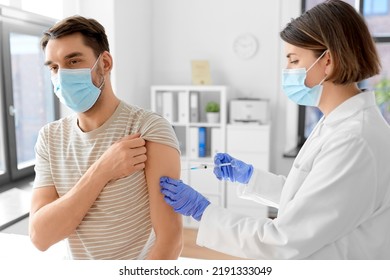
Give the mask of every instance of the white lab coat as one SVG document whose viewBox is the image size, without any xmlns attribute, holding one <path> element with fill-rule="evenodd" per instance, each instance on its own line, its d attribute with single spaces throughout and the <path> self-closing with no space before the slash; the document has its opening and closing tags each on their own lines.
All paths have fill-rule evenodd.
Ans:
<svg viewBox="0 0 390 280">
<path fill-rule="evenodd" d="M 278 208 L 278 217 L 273 220 L 266 218 L 254 218 L 232 213 L 225 209 L 211 205 L 204 211 L 200 224 L 197 240 L 198 245 L 240 257 L 254 259 L 390 259 L 390 128 L 382 117 L 375 103 L 375 98 L 373 92 L 364 92 L 349 99 L 332 111 L 327 117 L 320 120 L 298 155 L 287 178 L 259 170 L 255 171 L 249 183 L 241 192 L 242 197 L 264 203 Z"/>
</svg>

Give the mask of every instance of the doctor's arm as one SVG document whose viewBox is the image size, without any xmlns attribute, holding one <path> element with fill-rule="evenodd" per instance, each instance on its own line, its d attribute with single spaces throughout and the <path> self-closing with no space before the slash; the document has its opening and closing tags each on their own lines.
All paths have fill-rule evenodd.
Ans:
<svg viewBox="0 0 390 280">
<path fill-rule="evenodd" d="M 294 166 L 286 182 L 285 188 L 289 187 L 289 198 L 283 198 L 283 204 L 276 219 L 260 218 L 249 217 L 232 213 L 224 209 L 211 205 L 204 210 L 198 233 L 197 244 L 203 246 L 229 254 L 241 257 L 256 259 L 298 259 L 315 257 L 316 253 L 325 247 L 337 255 L 338 249 L 332 244 L 354 230 L 372 213 L 375 191 L 369 186 L 375 186 L 375 166 L 372 154 L 361 140 L 346 136 L 342 136 L 323 146 L 320 152 L 316 157 L 311 170 L 306 170 L 301 166 Z"/>
<path fill-rule="evenodd" d="M 214 162 L 215 166 L 214 171 L 215 176 L 220 180 L 227 180 L 236 183 L 237 193 L 238 196 L 245 199 L 252 200 L 258 203 L 277 208 L 279 208 L 280 197 L 286 178 L 281 175 L 276 175 L 272 173 L 254 168 L 252 165 L 235 158 L 229 154 L 225 153 L 217 153 L 214 158 Z M 231 165 L 224 166 L 224 164 L 229 164 Z"/>
<path fill-rule="evenodd" d="M 166 145 L 148 141 L 146 143 L 148 160 L 146 161 L 145 171 L 149 194 L 150 206 L 150 213 L 154 230 L 156 234 L 156 241 L 146 259 L 177 259 L 181 253 L 182 247 L 182 217 L 173 211 L 173 209 L 166 204 L 161 193 L 159 184 L 161 176 L 169 176 L 176 178 L 180 178 L 180 157 L 178 151 Z"/>
</svg>

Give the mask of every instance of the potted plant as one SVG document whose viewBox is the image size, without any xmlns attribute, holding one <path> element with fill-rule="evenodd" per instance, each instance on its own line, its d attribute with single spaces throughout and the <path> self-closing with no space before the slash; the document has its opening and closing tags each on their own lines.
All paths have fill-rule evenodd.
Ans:
<svg viewBox="0 0 390 280">
<path fill-rule="evenodd" d="M 205 109 L 206 113 L 207 121 L 211 123 L 215 123 L 219 122 L 219 116 L 220 108 L 219 103 L 212 101 L 211 101 L 207 103 Z"/>
<path fill-rule="evenodd" d="M 375 91 L 377 103 L 384 117 L 387 121 L 389 124 L 390 122 L 390 79 L 385 77 L 384 77 L 377 83 L 375 87 Z"/>
</svg>

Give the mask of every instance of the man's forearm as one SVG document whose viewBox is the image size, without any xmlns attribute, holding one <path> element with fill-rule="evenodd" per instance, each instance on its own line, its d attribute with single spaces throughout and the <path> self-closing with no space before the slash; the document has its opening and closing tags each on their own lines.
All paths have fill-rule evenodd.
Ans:
<svg viewBox="0 0 390 280">
<path fill-rule="evenodd" d="M 157 240 L 153 247 L 151 249 L 146 259 L 149 260 L 173 260 L 178 259 L 182 251 L 183 246 L 182 235 L 178 236 L 173 241 L 172 239 L 166 242 L 160 242 Z"/>
<path fill-rule="evenodd" d="M 88 211 L 99 195 L 101 191 L 107 183 L 106 179 L 100 176 L 95 165 L 92 165 L 80 179 L 79 181 L 68 193 L 52 202 L 45 205 L 33 213 L 30 213 L 30 237 L 35 246 L 40 250 L 44 251 L 54 244 L 70 235 L 77 227 L 81 222 Z"/>
</svg>

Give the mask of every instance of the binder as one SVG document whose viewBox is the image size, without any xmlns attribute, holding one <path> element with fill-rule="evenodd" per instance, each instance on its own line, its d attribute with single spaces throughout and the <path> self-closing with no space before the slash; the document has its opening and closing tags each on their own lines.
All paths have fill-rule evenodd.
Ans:
<svg viewBox="0 0 390 280">
<path fill-rule="evenodd" d="M 156 113 L 162 116 L 163 116 L 163 96 L 161 92 L 157 92 L 156 95 Z"/>
<path fill-rule="evenodd" d="M 199 122 L 199 93 L 197 92 L 190 92 L 190 122 Z"/>
<path fill-rule="evenodd" d="M 189 103 L 188 94 L 185 92 L 179 92 L 178 95 L 178 122 L 181 123 L 187 123 L 189 120 Z"/>
<path fill-rule="evenodd" d="M 189 129 L 189 133 L 190 151 L 189 157 L 192 158 L 198 158 L 199 154 L 199 129 L 196 127 L 192 127 Z"/>
<path fill-rule="evenodd" d="M 207 139 L 207 135 L 206 128 L 204 127 L 199 127 L 199 152 L 199 157 L 206 157 Z"/>
<path fill-rule="evenodd" d="M 174 97 L 172 92 L 163 92 L 162 95 L 162 116 L 170 122 L 174 122 L 175 118 L 175 110 Z"/>
</svg>

